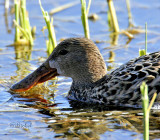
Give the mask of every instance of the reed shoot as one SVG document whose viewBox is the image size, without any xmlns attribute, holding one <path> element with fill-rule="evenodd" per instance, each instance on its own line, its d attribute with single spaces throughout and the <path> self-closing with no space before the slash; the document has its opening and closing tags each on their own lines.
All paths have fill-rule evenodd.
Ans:
<svg viewBox="0 0 160 140">
<path fill-rule="evenodd" d="M 15 19 L 16 23 L 19 23 L 19 5 L 17 1 L 18 0 L 14 0 L 15 14 Z M 15 28 L 15 42 L 17 42 L 18 41 L 20 36 L 18 27 L 16 25 Z"/>
<path fill-rule="evenodd" d="M 84 30 L 85 37 L 89 39 L 90 37 L 89 28 L 88 19 L 88 15 L 91 2 L 91 0 L 89 0 L 89 2 L 87 10 L 86 9 L 86 1 L 85 0 L 81 0 L 81 17 L 82 23 Z"/>
<path fill-rule="evenodd" d="M 22 4 L 19 4 L 17 0 L 14 1 L 15 9 L 15 18 L 14 22 L 16 26 L 15 27 L 15 42 L 18 46 L 18 44 L 23 44 L 24 41 L 26 45 L 26 41 L 27 43 L 28 41 L 29 45 L 33 45 L 33 39 L 31 31 L 30 23 L 29 22 L 29 18 L 27 14 L 26 5 L 26 0 L 21 0 L 20 3 Z M 23 42 L 22 40 L 23 38 Z"/>
<path fill-rule="evenodd" d="M 62 5 L 59 7 L 52 9 L 49 13 L 49 15 L 52 15 L 56 13 L 71 7 L 77 5 L 75 4 L 79 4 L 79 2 L 75 1 L 77 2 L 73 2 L 63 5 Z"/>
<path fill-rule="evenodd" d="M 145 23 L 145 51 L 147 55 L 147 23 Z"/>
<path fill-rule="evenodd" d="M 91 2 L 91 0 L 89 0 L 88 3 L 87 11 L 85 12 L 87 12 L 87 16 L 88 16 L 90 8 Z"/>
<path fill-rule="evenodd" d="M 109 9 L 110 17 L 112 20 L 113 28 L 114 32 L 118 33 L 119 31 L 119 26 L 117 18 L 116 13 L 113 2 L 112 0 L 107 0 L 108 5 Z"/>
<path fill-rule="evenodd" d="M 148 90 L 148 86 L 143 82 L 140 88 L 142 95 L 142 100 L 143 114 L 143 120 L 144 134 L 143 133 L 144 137 L 144 140 L 149 140 L 149 112 L 147 110 L 149 105 Z"/>
<path fill-rule="evenodd" d="M 139 55 L 142 56 L 147 54 L 147 23 L 145 23 L 145 49 L 141 50 L 139 50 Z"/>
<path fill-rule="evenodd" d="M 150 106 L 149 104 L 148 89 L 148 87 L 144 81 L 140 87 L 141 92 L 142 96 L 142 100 L 143 114 L 143 122 L 144 132 L 143 134 L 144 140 L 149 140 L 149 116 L 150 110 L 156 98 L 157 94 L 157 93 L 154 94 L 150 103 Z"/>
<path fill-rule="evenodd" d="M 53 17 L 50 21 L 50 17 L 47 11 L 44 10 L 41 4 L 41 0 L 39 0 L 40 7 L 43 15 L 44 19 L 45 20 L 48 31 L 48 33 L 49 43 L 47 40 L 47 50 L 50 55 L 51 53 L 56 46 L 57 45 L 55 33 L 54 28 L 52 24 L 53 24 Z"/>
<path fill-rule="evenodd" d="M 132 17 L 130 5 L 130 0 L 126 0 L 127 9 L 128 13 L 129 27 L 129 28 L 134 27 L 132 19 Z"/>
<path fill-rule="evenodd" d="M 144 50 L 139 50 L 139 56 L 141 56 L 146 55 L 146 51 L 143 49 Z"/>
</svg>

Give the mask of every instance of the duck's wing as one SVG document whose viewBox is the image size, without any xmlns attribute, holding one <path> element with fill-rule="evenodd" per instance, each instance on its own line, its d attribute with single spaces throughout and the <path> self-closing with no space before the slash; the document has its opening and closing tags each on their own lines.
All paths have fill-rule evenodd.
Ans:
<svg viewBox="0 0 160 140">
<path fill-rule="evenodd" d="M 107 87 L 106 94 L 108 103 L 109 102 L 115 104 L 139 104 L 141 103 L 141 99 L 140 86 L 144 80 L 148 86 L 149 96 L 150 100 L 155 92 L 159 93 L 160 91 L 160 52 L 156 52 L 148 55 L 145 55 L 135 59 L 131 60 L 117 69 L 112 72 L 108 78 L 107 83 L 106 81 L 105 86 Z M 160 93 L 157 97 L 156 102 L 160 101 Z"/>
</svg>

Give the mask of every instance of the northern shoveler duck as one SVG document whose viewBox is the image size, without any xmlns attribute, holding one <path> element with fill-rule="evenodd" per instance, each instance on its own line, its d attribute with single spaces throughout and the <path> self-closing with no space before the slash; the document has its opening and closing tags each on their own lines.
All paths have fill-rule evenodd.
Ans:
<svg viewBox="0 0 160 140">
<path fill-rule="evenodd" d="M 105 62 L 97 47 L 91 40 L 84 38 L 70 38 L 63 41 L 59 44 L 57 46 L 47 60 L 38 68 L 32 73 L 22 80 L 11 87 L 11 91 L 19 92 L 27 90 L 38 84 L 46 81 L 56 76 L 62 76 L 71 77 L 73 81 L 70 90 L 68 94 L 68 98 L 72 100 L 76 100 L 88 103 L 95 103 L 107 105 L 137 105 L 141 104 L 141 99 L 140 86 L 143 81 L 147 83 L 149 90 L 149 98 L 150 100 L 155 92 L 159 93 L 160 89 L 160 52 L 156 52 L 136 58 L 136 59 L 131 60 L 117 69 L 113 71 L 110 75 L 107 75 L 107 71 Z M 156 101 L 160 101 L 160 94 L 158 94 Z"/>
</svg>

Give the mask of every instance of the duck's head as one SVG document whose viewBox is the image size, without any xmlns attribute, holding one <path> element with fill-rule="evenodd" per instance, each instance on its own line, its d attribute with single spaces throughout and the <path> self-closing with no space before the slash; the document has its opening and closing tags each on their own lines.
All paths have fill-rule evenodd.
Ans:
<svg viewBox="0 0 160 140">
<path fill-rule="evenodd" d="M 104 60 L 95 44 L 90 40 L 85 38 L 71 38 L 63 41 L 59 44 L 57 46 L 47 60 L 38 68 L 33 72 L 30 74 L 25 78 L 11 87 L 11 90 L 17 92 L 25 91 L 31 88 L 39 83 L 41 83 L 53 78 L 54 77 L 59 75 L 62 76 L 71 77 L 73 80 L 74 85 L 81 86 L 85 86 L 90 85 L 94 83 L 99 80 L 106 75 L 106 66 Z"/>
</svg>

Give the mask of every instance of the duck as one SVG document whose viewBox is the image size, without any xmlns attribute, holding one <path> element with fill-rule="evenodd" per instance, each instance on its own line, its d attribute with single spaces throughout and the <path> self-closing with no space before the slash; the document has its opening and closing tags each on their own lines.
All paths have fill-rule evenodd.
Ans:
<svg viewBox="0 0 160 140">
<path fill-rule="evenodd" d="M 160 52 L 156 52 L 145 55 L 131 60 L 108 74 L 105 62 L 98 48 L 92 40 L 85 38 L 68 38 L 59 43 L 45 62 L 33 72 L 19 82 L 14 85 L 9 89 L 14 92 L 23 92 L 30 89 L 37 84 L 42 83 L 53 78 L 57 76 L 63 76 L 72 78 L 72 83 L 67 97 L 69 100 L 78 101 L 85 103 L 88 103 L 102 105 L 113 105 L 115 106 L 126 105 L 130 106 L 135 105 L 141 105 L 141 95 L 140 88 L 141 84 L 145 81 L 148 86 L 148 95 L 150 100 L 155 92 L 159 93 L 156 99 L 156 103 L 160 101 L 160 93 L 159 95 L 160 87 Z"/>
</svg>

